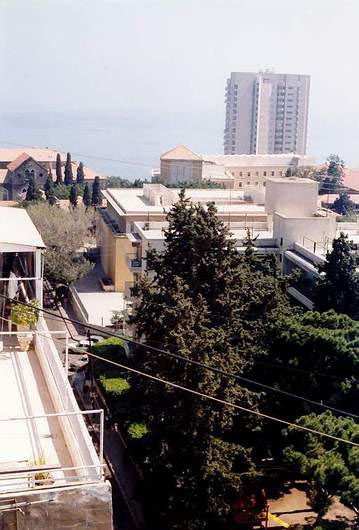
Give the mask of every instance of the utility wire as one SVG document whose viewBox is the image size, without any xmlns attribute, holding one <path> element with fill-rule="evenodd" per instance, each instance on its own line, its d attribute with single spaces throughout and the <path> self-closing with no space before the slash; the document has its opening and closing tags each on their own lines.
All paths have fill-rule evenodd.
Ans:
<svg viewBox="0 0 359 530">
<path fill-rule="evenodd" d="M 239 375 L 227 372 L 218 368 L 210 366 L 204 363 L 190 359 L 166 350 L 131 339 L 122 335 L 113 333 L 103 328 L 95 326 L 91 324 L 86 324 L 77 320 L 59 316 L 58 318 L 62 320 L 67 320 L 73 323 L 89 329 L 104 333 L 112 337 L 120 338 L 125 341 L 134 345 L 154 351 L 154 352 L 163 354 L 180 361 L 192 365 L 211 371 L 220 375 L 250 384 L 258 386 L 267 390 L 273 391 L 291 398 L 303 401 L 318 407 L 330 410 L 336 413 L 354 418 L 359 418 L 359 415 L 353 414 L 331 406 L 279 389 Z M 13 302 L 33 307 L 31 304 L 13 299 L 1 294 L 0 297 L 1 297 Z M 40 309 L 44 313 L 50 313 L 53 318 L 54 314 L 44 309 Z"/>
<path fill-rule="evenodd" d="M 123 364 L 113 361 L 89 352 L 86 352 L 89 356 L 108 363 L 136 374 L 179 390 L 187 392 L 202 398 L 210 400 L 232 408 L 270 420 L 300 430 L 315 434 L 357 447 L 359 447 L 359 444 L 345 439 L 297 424 L 269 415 L 230 402 L 189 388 L 167 380 L 141 371 Z"/>
</svg>

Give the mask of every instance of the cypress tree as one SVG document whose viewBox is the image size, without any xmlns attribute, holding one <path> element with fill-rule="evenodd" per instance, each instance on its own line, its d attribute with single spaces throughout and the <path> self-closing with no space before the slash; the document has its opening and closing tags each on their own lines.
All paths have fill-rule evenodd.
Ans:
<svg viewBox="0 0 359 530">
<path fill-rule="evenodd" d="M 78 201 L 78 197 L 77 188 L 75 184 L 73 184 L 71 188 L 69 202 L 70 200 L 70 202 L 74 208 L 77 207 Z"/>
<path fill-rule="evenodd" d="M 71 159 L 71 155 L 72 154 L 68 153 L 67 154 L 65 166 L 64 175 L 64 183 L 66 186 L 71 185 L 72 185 L 73 181 L 73 176 Z"/>
<path fill-rule="evenodd" d="M 83 203 L 86 208 L 88 208 L 91 204 L 91 195 L 88 183 L 86 183 L 85 186 L 83 194 Z"/>
<path fill-rule="evenodd" d="M 44 186 L 44 190 L 46 198 L 47 200 L 52 191 L 53 193 L 53 183 L 50 174 L 50 172 L 47 177 L 47 179 Z"/>
<path fill-rule="evenodd" d="M 59 153 L 58 152 L 56 159 L 56 185 L 59 185 L 63 183 L 62 171 L 61 158 Z"/>
<path fill-rule="evenodd" d="M 98 176 L 96 176 L 94 182 L 92 190 L 92 194 L 91 203 L 94 207 L 98 206 L 101 202 L 101 195 L 100 180 Z"/>
<path fill-rule="evenodd" d="M 29 181 L 28 188 L 26 194 L 26 201 L 36 201 L 41 199 L 42 198 L 40 189 L 38 187 L 34 176 L 32 176 Z"/>
<path fill-rule="evenodd" d="M 80 162 L 77 168 L 77 176 L 76 180 L 77 184 L 82 184 L 84 181 L 85 180 L 84 167 L 82 162 Z"/>
</svg>

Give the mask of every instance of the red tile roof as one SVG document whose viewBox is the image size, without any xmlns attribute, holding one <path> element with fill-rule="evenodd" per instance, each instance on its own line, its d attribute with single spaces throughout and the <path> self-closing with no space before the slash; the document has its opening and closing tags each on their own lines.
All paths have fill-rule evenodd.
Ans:
<svg viewBox="0 0 359 530">
<path fill-rule="evenodd" d="M 30 156 L 26 153 L 24 152 L 21 154 L 6 166 L 12 172 L 16 171 L 17 168 L 21 166 L 24 162 L 30 158 Z"/>
<path fill-rule="evenodd" d="M 355 169 L 347 168 L 345 170 L 345 175 L 343 181 L 344 185 L 354 190 L 355 190 L 359 191 L 359 169 Z"/>
</svg>

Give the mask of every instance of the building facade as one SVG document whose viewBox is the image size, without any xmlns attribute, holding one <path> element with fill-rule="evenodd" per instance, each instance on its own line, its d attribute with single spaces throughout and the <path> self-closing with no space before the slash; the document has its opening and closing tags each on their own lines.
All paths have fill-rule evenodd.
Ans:
<svg viewBox="0 0 359 530">
<path fill-rule="evenodd" d="M 200 154 L 196 153 L 182 145 L 168 151 L 161 156 L 161 165 L 160 172 L 153 170 L 153 182 L 159 181 L 165 185 L 187 182 L 211 181 L 222 185 L 226 188 L 236 190 L 248 187 L 264 187 L 267 177 L 284 177 L 293 173 L 299 168 L 306 168 L 315 166 L 315 159 L 307 155 L 287 154 L 258 154 L 242 155 Z"/>
<path fill-rule="evenodd" d="M 174 148 L 161 155 L 160 162 L 160 179 L 163 184 L 173 184 L 181 182 L 198 181 L 202 179 L 202 173 L 203 161 L 201 156 L 195 153 L 183 145 L 179 145 Z"/>
<path fill-rule="evenodd" d="M 0 185 L 2 188 L 2 200 L 15 200 L 22 197 L 26 194 L 28 184 L 31 178 L 34 177 L 39 186 L 43 187 L 50 171 L 55 181 L 56 159 L 58 154 L 60 155 L 63 174 L 66 158 L 66 154 L 52 149 L 44 148 L 14 148 L 10 149 L 4 148 L 0 148 Z M 97 175 L 102 181 L 106 178 L 99 174 L 92 169 L 84 167 L 85 182 L 92 183 Z M 72 171 L 75 180 L 76 174 L 79 163 L 72 159 Z"/>
<path fill-rule="evenodd" d="M 306 153 L 308 115 L 309 103 L 310 75 L 278 74 L 271 72 L 250 73 L 246 72 L 232 72 L 227 82 L 225 94 L 226 111 L 224 135 L 224 154 L 260 154 L 283 153 L 296 153 L 302 155 Z"/>
<path fill-rule="evenodd" d="M 284 273 L 289 273 L 298 268 L 305 276 L 305 280 L 309 285 L 318 274 L 316 264 L 324 262 L 326 253 L 331 247 L 333 240 L 343 229 L 359 250 L 359 223 L 349 223 L 337 222 L 337 216 L 334 212 L 318 207 L 318 183 L 309 179 L 293 177 L 284 178 L 268 177 L 266 188 L 260 189 L 253 187 L 245 194 L 243 190 L 199 189 L 189 189 L 186 194 L 194 202 L 203 204 L 214 202 L 218 211 L 218 216 L 228 227 L 239 253 L 243 253 L 246 248 L 244 244 L 249 230 L 255 242 L 255 252 L 261 255 L 275 254 Z M 146 256 L 149 249 L 163 250 L 165 242 L 164 232 L 167 226 L 166 215 L 169 210 L 178 199 L 178 190 L 168 188 L 159 184 L 148 184 L 142 189 L 128 189 L 124 190 L 108 189 L 102 193 L 108 205 L 100 209 L 99 242 L 104 273 L 111 278 L 115 291 L 122 293 L 126 299 L 131 300 L 133 288 L 141 275 L 146 269 Z M 310 297 L 291 287 L 291 294 L 310 309 L 311 305 Z"/>
</svg>

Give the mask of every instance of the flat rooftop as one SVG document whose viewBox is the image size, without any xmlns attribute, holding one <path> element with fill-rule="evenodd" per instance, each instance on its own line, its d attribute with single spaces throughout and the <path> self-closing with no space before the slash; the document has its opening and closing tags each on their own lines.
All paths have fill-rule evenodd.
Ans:
<svg viewBox="0 0 359 530">
<path fill-rule="evenodd" d="M 110 325 L 114 312 L 122 312 L 125 308 L 124 293 L 118 292 L 104 292 L 100 285 L 100 279 L 105 277 L 106 275 L 101 266 L 98 263 L 95 268 L 82 278 L 74 283 L 72 287 L 78 298 L 75 302 L 84 319 L 93 324 L 101 326 L 106 326 Z"/>
<path fill-rule="evenodd" d="M 45 248 L 45 245 L 39 233 L 25 209 L 21 208 L 0 206 L 0 251 L 1 249 L 1 244 L 5 244 L 18 245 L 31 248 Z"/>
<path fill-rule="evenodd" d="M 163 214 L 167 213 L 178 199 L 179 189 L 169 189 L 173 194 L 173 201 L 169 204 L 152 205 L 144 195 L 142 188 L 116 189 L 112 188 L 102 192 L 107 200 L 120 215 L 140 214 L 144 214 L 148 213 L 153 214 Z M 245 202 L 243 192 L 239 191 L 216 189 L 186 189 L 186 196 L 195 202 L 205 203 L 210 202 L 214 202 L 218 209 L 219 214 L 224 213 L 257 213 L 264 214 L 264 206 Z"/>
<path fill-rule="evenodd" d="M 57 468 L 74 466 L 68 450 L 58 418 L 54 417 L 1 422 L 0 435 L 0 471 L 19 470 L 35 465 L 36 460 L 43 454 L 47 466 L 56 467 L 51 473 L 55 479 L 65 478 L 68 473 Z M 3 399 L 0 400 L 0 418 L 12 418 L 48 414 L 56 412 L 47 387 L 46 378 L 42 370 L 36 353 L 32 350 L 27 352 L 21 351 L 17 341 L 16 335 L 0 337 L 4 340 L 4 347 L 0 355 L 0 384 Z M 4 493 L 9 487 L 11 490 L 14 478 L 0 481 L 0 494 Z"/>
</svg>

